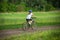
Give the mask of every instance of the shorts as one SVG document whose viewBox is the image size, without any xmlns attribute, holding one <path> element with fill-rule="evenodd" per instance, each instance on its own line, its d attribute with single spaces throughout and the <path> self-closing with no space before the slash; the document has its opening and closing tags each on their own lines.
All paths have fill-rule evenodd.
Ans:
<svg viewBox="0 0 60 40">
<path fill-rule="evenodd" d="M 27 22 L 32 21 L 32 19 L 26 19 Z"/>
</svg>

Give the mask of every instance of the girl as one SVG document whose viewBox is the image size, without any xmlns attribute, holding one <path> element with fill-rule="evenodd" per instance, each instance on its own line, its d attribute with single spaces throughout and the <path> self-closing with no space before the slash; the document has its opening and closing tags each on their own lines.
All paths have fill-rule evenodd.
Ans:
<svg viewBox="0 0 60 40">
<path fill-rule="evenodd" d="M 29 12 L 26 18 L 27 23 L 30 21 L 32 21 L 32 17 L 33 13 L 32 15 L 32 10 L 29 10 Z"/>
</svg>

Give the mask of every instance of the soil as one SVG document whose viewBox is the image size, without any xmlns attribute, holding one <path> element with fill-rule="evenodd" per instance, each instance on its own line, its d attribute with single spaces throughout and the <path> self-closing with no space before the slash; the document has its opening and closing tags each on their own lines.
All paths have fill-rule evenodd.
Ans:
<svg viewBox="0 0 60 40">
<path fill-rule="evenodd" d="M 37 27 L 32 29 L 30 28 L 26 30 L 22 30 L 21 28 L 17 29 L 13 29 L 5 30 L 0 30 L 0 38 L 1 38 L 13 35 L 17 35 L 27 32 L 31 32 L 42 31 L 51 30 L 60 29 L 60 26 L 41 26 L 43 27 L 38 27 L 37 29 Z"/>
</svg>

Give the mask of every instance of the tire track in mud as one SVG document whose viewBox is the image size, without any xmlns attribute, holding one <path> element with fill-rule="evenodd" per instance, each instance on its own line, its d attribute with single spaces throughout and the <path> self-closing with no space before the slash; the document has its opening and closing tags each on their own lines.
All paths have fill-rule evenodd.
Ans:
<svg viewBox="0 0 60 40">
<path fill-rule="evenodd" d="M 0 30 L 0 38 L 2 38 L 13 35 L 18 35 L 24 33 L 32 33 L 38 31 L 42 31 L 51 30 L 60 29 L 60 26 L 44 26 L 36 28 L 30 29 L 32 28 L 25 30 L 25 31 L 20 28 L 18 29 L 14 29 L 4 30 Z"/>
</svg>

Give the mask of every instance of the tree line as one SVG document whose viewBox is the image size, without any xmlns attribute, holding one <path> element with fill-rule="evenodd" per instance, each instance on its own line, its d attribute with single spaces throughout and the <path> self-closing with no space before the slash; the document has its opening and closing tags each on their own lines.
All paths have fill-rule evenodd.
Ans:
<svg viewBox="0 0 60 40">
<path fill-rule="evenodd" d="M 13 11 L 14 12 L 27 11 L 31 9 L 34 11 L 47 11 L 60 9 L 60 5 L 58 4 L 60 4 L 60 0 L 0 0 L 0 12 L 12 12 Z"/>
</svg>

